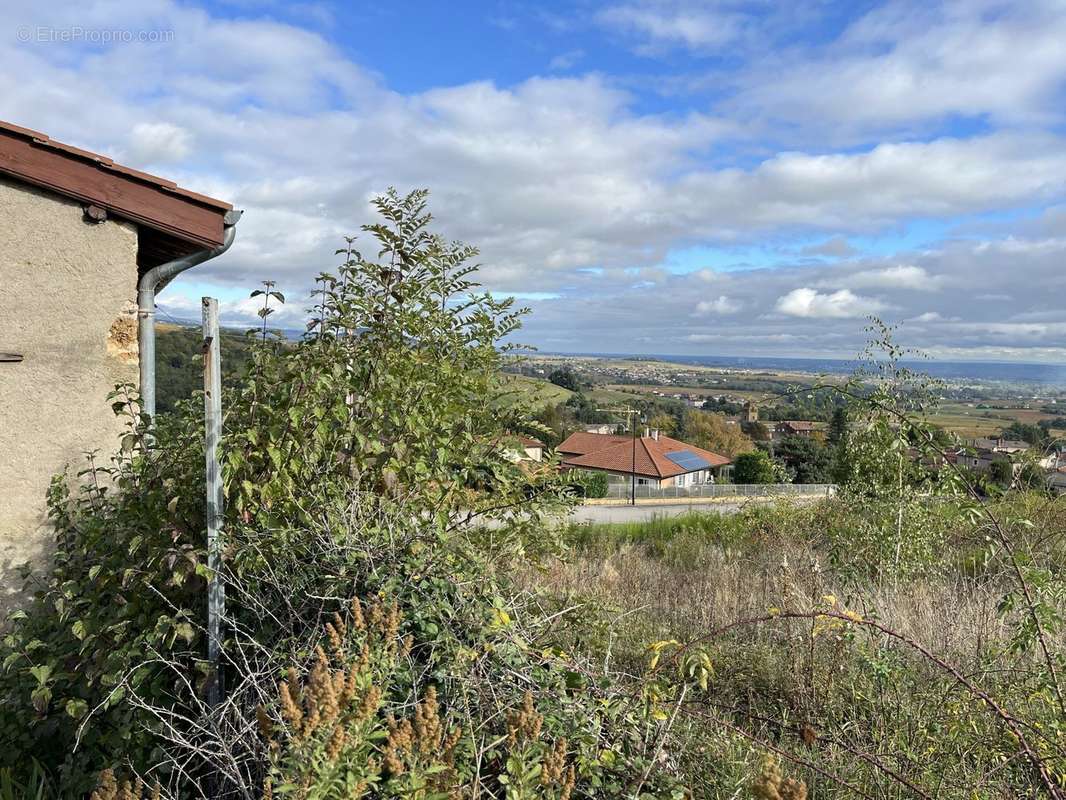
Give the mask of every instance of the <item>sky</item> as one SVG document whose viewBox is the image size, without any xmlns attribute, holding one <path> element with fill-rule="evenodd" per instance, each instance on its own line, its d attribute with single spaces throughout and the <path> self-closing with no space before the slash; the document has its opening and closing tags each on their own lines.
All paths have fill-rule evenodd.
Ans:
<svg viewBox="0 0 1066 800">
<path fill-rule="evenodd" d="M 254 2 L 250 0 L 34 3 L 5 2 L 6 35 L 0 36 L 0 117 L 232 203 L 245 211 L 232 251 L 173 282 L 158 298 L 164 317 L 195 318 L 204 293 L 221 298 L 225 323 L 244 326 L 256 320 L 249 294 L 261 280 L 275 280 L 289 301 L 272 323 L 301 328 L 314 275 L 337 265 L 336 248 L 373 218 L 370 200 L 385 189 L 426 187 L 439 233 L 478 246 L 482 285 L 531 308 L 520 339 L 548 351 L 712 355 L 851 356 L 861 348 L 869 315 L 900 324 L 898 339 L 937 358 L 1066 362 L 1066 0 L 922 2 L 619 0 L 615 2 Z"/>
</svg>

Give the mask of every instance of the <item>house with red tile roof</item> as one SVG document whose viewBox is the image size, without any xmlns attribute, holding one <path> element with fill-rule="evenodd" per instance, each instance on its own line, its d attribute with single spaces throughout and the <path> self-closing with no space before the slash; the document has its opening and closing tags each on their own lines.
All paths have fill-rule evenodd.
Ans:
<svg viewBox="0 0 1066 800">
<path fill-rule="evenodd" d="M 825 435 L 825 424 L 816 422 L 796 420 L 787 420 L 776 423 L 773 430 L 773 438 L 778 439 L 794 436 L 823 439 Z"/>
<path fill-rule="evenodd" d="M 557 447 L 563 468 L 606 472 L 614 482 L 626 482 L 635 474 L 637 485 L 648 485 L 688 487 L 710 482 L 720 475 L 722 469 L 733 463 L 727 457 L 654 432 L 638 438 L 622 435 L 575 432 Z"/>
<path fill-rule="evenodd" d="M 509 458 L 514 461 L 528 461 L 539 462 L 543 460 L 545 446 L 543 442 L 538 439 L 522 434 L 518 434 L 507 438 L 505 448 Z"/>
</svg>

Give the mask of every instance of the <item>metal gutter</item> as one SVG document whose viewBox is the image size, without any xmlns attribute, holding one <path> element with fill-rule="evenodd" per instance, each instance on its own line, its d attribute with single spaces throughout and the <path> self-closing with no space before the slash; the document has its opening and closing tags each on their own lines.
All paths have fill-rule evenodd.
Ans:
<svg viewBox="0 0 1066 800">
<path fill-rule="evenodd" d="M 155 355 L 155 297 L 171 280 L 184 271 L 221 255 L 229 249 L 235 239 L 237 223 L 244 212 L 230 209 L 224 216 L 223 243 L 217 247 L 202 250 L 154 267 L 142 276 L 138 284 L 138 325 L 141 409 L 153 422 L 156 414 Z"/>
</svg>

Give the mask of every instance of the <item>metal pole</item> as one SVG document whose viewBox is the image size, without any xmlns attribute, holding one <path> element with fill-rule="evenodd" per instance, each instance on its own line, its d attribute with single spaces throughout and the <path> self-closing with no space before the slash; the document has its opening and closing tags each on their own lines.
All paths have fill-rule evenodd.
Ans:
<svg viewBox="0 0 1066 800">
<path fill-rule="evenodd" d="M 155 338 L 156 294 L 180 273 L 225 253 L 233 243 L 236 233 L 235 227 L 244 211 L 230 210 L 224 215 L 223 242 L 220 246 L 195 252 L 152 268 L 138 279 L 139 388 L 142 413 L 147 414 L 152 425 L 155 421 L 156 411 L 156 389 Z"/>
<path fill-rule="evenodd" d="M 215 709 L 220 703 L 224 692 L 223 675 L 220 668 L 221 622 L 225 604 L 224 586 L 221 577 L 221 549 L 220 538 L 223 514 L 223 490 L 218 448 L 222 430 L 220 343 L 217 298 L 202 297 L 205 425 L 206 514 L 209 577 L 207 602 L 208 658 L 210 669 L 207 688 L 209 708 Z"/>
<path fill-rule="evenodd" d="M 156 412 L 155 379 L 156 374 L 155 357 L 155 316 L 156 312 L 155 287 L 142 285 L 146 282 L 142 279 L 142 284 L 138 290 L 138 329 L 139 389 L 142 413 L 148 416 L 150 425 L 154 425 Z"/>
<path fill-rule="evenodd" d="M 632 463 L 631 486 L 631 505 L 635 506 L 636 469 L 636 440 L 637 424 L 639 421 L 639 416 L 633 414 L 633 421 L 631 429 L 632 435 L 631 439 L 632 443 Z"/>
</svg>

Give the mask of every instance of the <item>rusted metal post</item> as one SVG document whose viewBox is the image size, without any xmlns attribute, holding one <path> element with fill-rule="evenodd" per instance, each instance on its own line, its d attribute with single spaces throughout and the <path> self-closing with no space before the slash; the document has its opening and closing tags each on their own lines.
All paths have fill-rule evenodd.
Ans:
<svg viewBox="0 0 1066 800">
<path fill-rule="evenodd" d="M 221 549 L 220 538 L 223 516 L 223 489 L 218 449 L 222 429 L 220 343 L 217 299 L 205 297 L 202 299 L 205 424 L 206 515 L 209 578 L 207 604 L 208 659 L 210 667 L 207 690 L 209 707 L 214 708 L 220 704 L 224 691 L 223 673 L 220 666 L 221 634 L 221 622 L 225 605 L 225 594 L 221 574 Z"/>
</svg>

